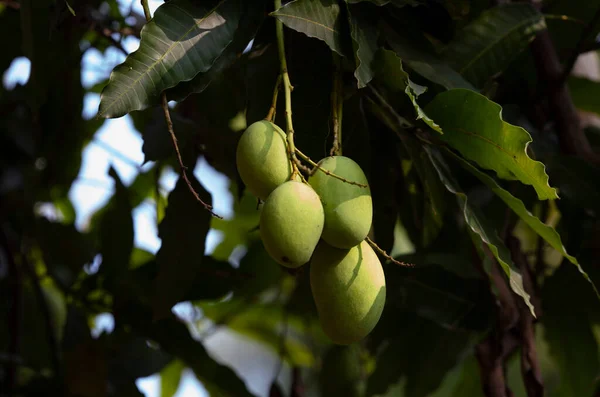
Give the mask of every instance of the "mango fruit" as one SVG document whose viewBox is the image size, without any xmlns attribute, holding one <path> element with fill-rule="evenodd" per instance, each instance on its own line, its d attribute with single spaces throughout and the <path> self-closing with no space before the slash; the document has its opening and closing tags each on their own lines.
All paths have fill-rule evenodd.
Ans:
<svg viewBox="0 0 600 397">
<path fill-rule="evenodd" d="M 266 250 L 277 263 L 290 268 L 296 268 L 308 262 L 320 238 L 324 223 L 324 214 L 322 205 L 319 197 L 309 185 L 292 180 L 282 184 L 269 195 L 263 206 L 259 223 L 260 235 Z"/>
<path fill-rule="evenodd" d="M 348 249 L 355 246 L 365 239 L 370 230 L 373 216 L 373 209 L 370 188 L 352 185 L 328 175 L 320 170 L 316 170 L 308 181 L 321 199 L 325 213 L 325 222 L 322 239 L 333 247 Z M 350 158 L 342 156 L 331 156 L 323 159 L 318 163 L 320 167 L 348 180 L 368 186 L 367 178 L 358 164 Z"/>
<path fill-rule="evenodd" d="M 314 252 L 310 267 L 310 282 L 313 296 L 322 328 L 325 333 L 335 344 L 346 345 L 359 341 L 371 332 L 380 319 L 384 307 L 386 295 L 386 286 L 384 273 L 378 257 L 369 244 L 365 241 L 350 249 L 339 249 L 321 241 Z"/>
<path fill-rule="evenodd" d="M 261 120 L 250 125 L 241 136 L 236 149 L 236 165 L 241 178 L 249 191 L 255 196 L 264 201 L 274 189 L 289 179 L 293 170 L 287 154 L 285 133 L 275 124 L 265 120 Z"/>
</svg>

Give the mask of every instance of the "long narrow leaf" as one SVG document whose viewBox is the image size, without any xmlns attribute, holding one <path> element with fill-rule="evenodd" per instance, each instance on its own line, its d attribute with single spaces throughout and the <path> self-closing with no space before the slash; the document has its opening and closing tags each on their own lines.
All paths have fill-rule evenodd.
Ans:
<svg viewBox="0 0 600 397">
<path fill-rule="evenodd" d="M 215 61 L 232 41 L 242 15 L 243 7 L 241 0 L 222 0 L 218 2 L 211 2 L 207 5 L 192 5 L 188 0 L 174 0 L 159 6 L 154 17 L 141 31 L 141 40 L 139 49 L 128 56 L 124 62 L 113 70 L 108 84 L 102 93 L 98 116 L 110 118 L 118 117 L 135 110 L 143 109 L 156 103 L 162 91 L 174 87 L 181 82 L 192 80 L 198 73 L 208 71 Z"/>
</svg>

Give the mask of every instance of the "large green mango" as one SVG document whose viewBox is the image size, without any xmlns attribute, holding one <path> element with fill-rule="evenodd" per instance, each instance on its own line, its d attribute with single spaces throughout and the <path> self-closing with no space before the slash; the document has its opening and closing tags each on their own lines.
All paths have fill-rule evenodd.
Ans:
<svg viewBox="0 0 600 397">
<path fill-rule="evenodd" d="M 264 204 L 260 217 L 260 234 L 266 250 L 277 263 L 290 268 L 296 268 L 308 262 L 320 238 L 323 229 L 324 219 L 323 208 L 318 196 L 310 186 L 301 182 L 293 181 L 288 181 L 276 188 L 268 197 Z"/>
<path fill-rule="evenodd" d="M 310 267 L 310 281 L 313 296 L 323 330 L 328 337 L 336 344 L 345 345 L 359 341 L 369 334 L 378 322 L 384 307 L 386 295 L 386 289 L 385 278 L 381 263 L 370 245 L 365 241 L 350 249 L 340 249 L 333 247 L 322 241 L 317 247 L 313 255 Z"/>
<path fill-rule="evenodd" d="M 321 198 L 325 213 L 325 222 L 322 239 L 334 247 L 348 249 L 358 244 L 365 239 L 371 228 L 373 213 L 372 200 L 369 187 L 362 187 L 350 184 L 328 175 L 320 170 L 315 170 L 314 174 L 309 178 L 309 183 Z M 322 169 L 327 170 L 350 181 L 356 182 L 368 186 L 367 178 L 358 164 L 348 157 L 340 156 L 332 156 L 322 159 L 319 164 Z"/>
<path fill-rule="evenodd" d="M 263 200 L 277 187 L 289 179 L 292 171 L 286 148 L 286 137 L 284 133 L 277 125 L 265 120 L 261 120 L 250 125 L 242 135 L 236 149 L 236 165 L 241 178 L 249 191 L 255 196 Z"/>
</svg>

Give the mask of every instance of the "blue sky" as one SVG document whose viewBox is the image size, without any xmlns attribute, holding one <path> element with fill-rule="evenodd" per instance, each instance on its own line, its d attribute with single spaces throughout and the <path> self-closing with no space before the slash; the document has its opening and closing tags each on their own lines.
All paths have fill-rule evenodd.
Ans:
<svg viewBox="0 0 600 397">
<path fill-rule="evenodd" d="M 108 169 L 111 164 L 126 185 L 131 183 L 140 170 L 150 167 L 151 163 L 143 166 L 142 138 L 134 128 L 130 116 L 107 120 L 97 132 L 93 140 L 83 151 L 83 160 L 79 175 L 68 194 L 77 211 L 76 226 L 81 230 L 85 230 L 91 215 L 105 204 L 113 192 L 113 181 L 108 175 Z M 257 343 L 243 338 L 226 329 L 220 330 L 202 341 L 215 360 L 232 366 L 247 383 L 250 390 L 259 395 L 267 395 L 274 368 L 278 365 L 278 356 Z M 226 218 L 231 217 L 233 200 L 228 190 L 229 180 L 201 159 L 194 170 L 195 175 L 212 195 L 215 212 Z M 125 55 L 112 47 L 103 54 L 94 49 L 87 50 L 82 61 L 82 84 L 87 88 L 107 78 L 113 67 L 124 61 Z M 157 233 L 154 201 L 147 200 L 134 210 L 135 244 L 139 247 L 155 253 L 161 246 Z M 18 83 L 25 84 L 29 78 L 30 62 L 25 58 L 17 58 L 2 78 L 3 85 L 10 89 Z M 190 370 L 186 370 L 176 396 L 202 396 L 207 394 Z M 137 380 L 138 388 L 149 397 L 160 396 L 160 375 Z M 89 119 L 96 116 L 100 99 L 98 94 L 90 93 L 85 96 L 83 114 L 84 118 Z M 165 194 L 173 189 L 179 176 L 174 170 L 165 170 L 160 179 L 161 188 Z M 94 335 L 98 335 L 103 330 L 110 331 L 114 325 L 112 316 L 107 313 L 97 317 Z M 210 231 L 206 243 L 206 253 L 210 254 L 223 237 L 216 231 Z M 175 313 L 183 317 L 192 310 L 190 303 L 181 303 L 174 308 Z M 122 42 L 128 52 L 136 50 L 140 42 L 135 38 L 129 37 Z M 51 217 L 57 216 L 51 205 L 40 205 L 40 211 Z M 132 5 L 132 0 L 118 0 L 122 11 L 127 11 Z M 148 0 L 153 14 L 162 1 Z M 285 368 L 280 376 L 284 383 L 289 383 L 289 372 Z M 144 14 L 139 1 L 135 0 L 132 8 L 139 13 Z"/>
</svg>

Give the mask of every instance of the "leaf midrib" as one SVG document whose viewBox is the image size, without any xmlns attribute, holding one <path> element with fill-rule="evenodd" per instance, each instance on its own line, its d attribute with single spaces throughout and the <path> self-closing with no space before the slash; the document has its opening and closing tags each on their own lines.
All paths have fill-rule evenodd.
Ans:
<svg viewBox="0 0 600 397">
<path fill-rule="evenodd" d="M 165 52 L 154 62 L 136 79 L 129 85 L 127 85 L 125 90 L 108 105 L 99 115 L 102 116 L 106 114 L 123 96 L 130 92 L 133 87 L 153 69 L 171 52 L 174 47 L 180 43 L 183 38 L 187 36 L 209 17 L 228 0 L 221 0 L 218 4 L 209 11 L 203 18 L 198 21 L 182 35 L 173 42 Z M 171 4 L 171 6 L 179 8 L 194 19 L 194 17 L 181 8 L 174 4 Z M 133 55 L 135 52 L 129 55 L 129 56 Z"/>
<path fill-rule="evenodd" d="M 285 17 L 297 19 L 316 25 L 331 31 L 332 32 L 337 35 L 339 35 L 339 32 L 323 24 L 307 18 L 301 17 L 294 15 L 282 13 L 274 12 L 272 15 L 279 17 Z"/>
<path fill-rule="evenodd" d="M 486 47 L 479 53 L 468 63 L 464 67 L 460 69 L 459 73 L 463 74 L 467 70 L 476 62 L 486 53 L 490 51 L 490 49 L 494 47 L 504 38 L 509 36 L 516 30 L 520 28 L 525 24 L 529 23 L 530 21 L 543 18 L 542 14 L 536 14 L 518 24 L 513 28 L 508 31 L 508 33 L 498 38 L 492 42 L 490 46 Z"/>
</svg>

